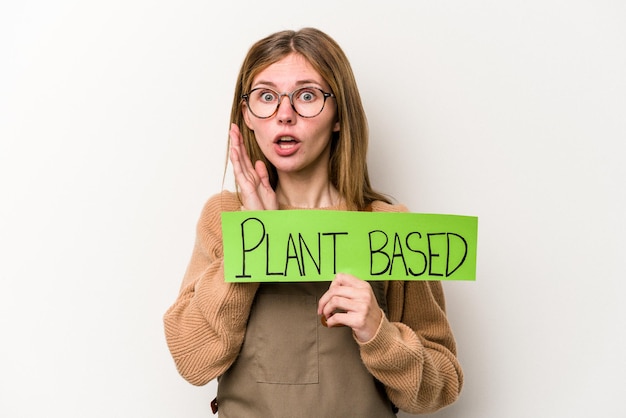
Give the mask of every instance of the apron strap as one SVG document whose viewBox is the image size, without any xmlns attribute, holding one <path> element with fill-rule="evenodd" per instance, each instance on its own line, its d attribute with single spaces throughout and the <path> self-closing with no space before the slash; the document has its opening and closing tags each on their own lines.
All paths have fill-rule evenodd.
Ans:
<svg viewBox="0 0 626 418">
<path fill-rule="evenodd" d="M 388 309 L 386 297 L 386 282 L 380 281 L 368 281 L 373 291 L 379 306 L 384 312 L 386 317 L 389 317 Z"/>
</svg>

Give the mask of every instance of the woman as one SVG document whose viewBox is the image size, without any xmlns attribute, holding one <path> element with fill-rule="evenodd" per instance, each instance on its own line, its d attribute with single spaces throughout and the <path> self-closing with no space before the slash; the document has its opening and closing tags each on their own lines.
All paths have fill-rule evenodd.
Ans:
<svg viewBox="0 0 626 418">
<path fill-rule="evenodd" d="M 368 133 L 364 110 L 349 62 L 336 42 L 318 29 L 306 28 L 297 32 L 285 31 L 268 36 L 251 47 L 239 73 L 231 114 L 230 157 L 238 190 L 237 194 L 225 191 L 208 199 L 198 223 L 196 244 L 177 300 L 164 316 L 167 343 L 181 375 L 194 385 L 203 385 L 217 377 L 220 417 L 393 417 L 398 408 L 410 413 L 432 412 L 457 400 L 464 377 L 457 359 L 455 341 L 445 313 L 444 298 L 440 282 L 411 281 L 369 282 L 339 272 L 331 283 L 225 283 L 220 218 L 221 211 L 295 209 L 368 210 L 386 212 L 406 211 L 405 206 L 395 205 L 370 187 L 366 163 Z"/>
</svg>

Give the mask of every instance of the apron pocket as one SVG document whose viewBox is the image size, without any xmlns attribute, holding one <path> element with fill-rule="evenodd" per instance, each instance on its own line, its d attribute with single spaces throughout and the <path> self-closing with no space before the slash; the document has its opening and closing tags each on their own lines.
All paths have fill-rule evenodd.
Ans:
<svg viewBox="0 0 626 418">
<path fill-rule="evenodd" d="M 317 303 L 316 297 L 312 295 L 298 295 L 264 294 L 256 294 L 255 302 L 253 308 L 254 312 L 250 317 L 246 343 L 254 347 L 254 372 L 257 382 L 279 384 L 315 384 L 319 382 L 318 368 Z"/>
</svg>

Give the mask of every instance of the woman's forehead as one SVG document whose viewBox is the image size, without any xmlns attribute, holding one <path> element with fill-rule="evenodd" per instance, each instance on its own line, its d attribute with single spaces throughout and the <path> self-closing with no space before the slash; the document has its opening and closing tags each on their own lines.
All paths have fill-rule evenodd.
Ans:
<svg viewBox="0 0 626 418">
<path fill-rule="evenodd" d="M 323 78 L 304 56 L 296 53 L 292 53 L 265 68 L 256 75 L 253 80 L 253 86 L 264 85 L 281 89 L 289 89 L 304 85 L 316 84 L 327 89 L 327 84 Z"/>
</svg>

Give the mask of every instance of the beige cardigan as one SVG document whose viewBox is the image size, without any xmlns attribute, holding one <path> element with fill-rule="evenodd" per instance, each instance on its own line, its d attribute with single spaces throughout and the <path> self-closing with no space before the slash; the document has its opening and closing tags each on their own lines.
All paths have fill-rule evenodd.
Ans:
<svg viewBox="0 0 626 418">
<path fill-rule="evenodd" d="M 259 283 L 228 283 L 224 282 L 221 222 L 220 212 L 240 210 L 241 203 L 234 193 L 225 191 L 210 198 L 205 205 L 197 225 L 196 243 L 177 299 L 164 316 L 165 333 L 168 345 L 180 374 L 193 385 L 203 385 L 224 373 L 236 359 L 243 341 L 251 305 Z M 463 373 L 456 356 L 456 343 L 446 316 L 443 290 L 440 281 L 388 281 L 386 289 L 388 316 L 383 318 L 375 336 L 368 342 L 359 344 L 362 360 L 371 374 L 384 384 L 389 399 L 402 410 L 411 413 L 426 413 L 435 411 L 453 402 L 458 398 L 463 382 Z M 372 211 L 395 212 L 406 211 L 406 207 L 377 201 L 372 203 Z M 340 210 L 346 207 L 327 208 Z"/>
</svg>

